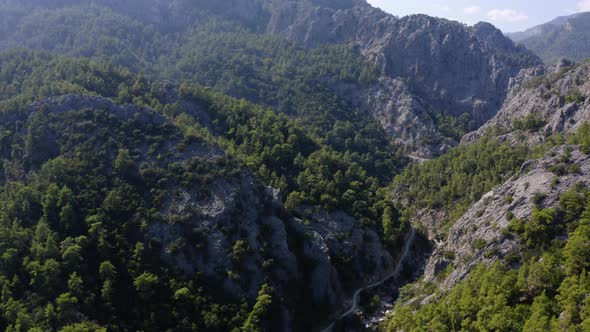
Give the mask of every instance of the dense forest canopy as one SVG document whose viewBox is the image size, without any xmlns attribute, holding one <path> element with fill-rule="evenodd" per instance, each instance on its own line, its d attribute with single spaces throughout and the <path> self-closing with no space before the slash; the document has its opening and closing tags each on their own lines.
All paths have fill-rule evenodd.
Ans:
<svg viewBox="0 0 590 332">
<path fill-rule="evenodd" d="M 56 96 L 90 95 L 124 105 L 130 104 L 152 110 L 161 116 L 184 137 L 177 149 L 192 151 L 191 144 L 203 144 L 226 152 L 220 160 L 188 162 L 182 184 L 197 182 L 203 197 L 215 189 L 216 178 L 231 179 L 248 170 L 262 183 L 280 190 L 281 215 L 285 218 L 300 218 L 308 222 L 312 213 L 343 211 L 355 217 L 359 224 L 378 233 L 394 257 L 408 225 L 397 222 L 397 214 L 384 189 L 390 179 L 406 163 L 375 121 L 333 91 L 331 86 L 340 82 L 363 85 L 376 82 L 377 70 L 362 58 L 359 51 L 346 44 L 307 49 L 281 37 L 260 34 L 261 22 L 267 20 L 266 3 L 248 2 L 246 13 L 240 7 L 244 1 L 234 3 L 211 1 L 138 4 L 134 2 L 85 4 L 74 2 L 2 1 L 1 5 L 0 48 L 12 49 L 1 54 L 0 107 L 7 120 L 5 158 L 13 160 L 2 168 L 5 186 L 20 183 L 29 187 L 29 181 L 21 173 L 35 173 L 47 163 L 75 152 L 80 140 L 49 146 L 39 141 L 40 147 L 23 157 L 41 153 L 34 168 L 12 151 L 12 141 L 21 134 L 12 128 L 15 120 L 29 123 L 28 105 Z M 105 319 L 79 307 L 84 300 L 90 308 L 105 300 L 93 279 L 84 282 L 82 286 L 88 301 L 70 291 L 69 306 L 78 311 L 73 319 L 55 321 L 33 314 L 49 303 L 56 305 L 54 293 L 32 302 L 17 294 L 11 297 L 19 302 L 21 315 L 28 315 L 27 326 L 56 329 L 75 322 L 95 322 L 109 329 L 121 328 L 144 329 L 151 324 L 161 330 L 167 328 L 221 330 L 236 328 L 257 330 L 261 317 L 285 305 L 323 319 L 328 307 L 312 314 L 303 293 L 284 301 L 273 301 L 271 275 L 266 271 L 267 286 L 260 288 L 259 304 L 248 314 L 254 298 L 229 296 L 205 278 L 188 278 L 161 261 L 153 261 L 154 269 L 133 274 L 111 260 L 117 272 L 109 281 L 109 286 L 126 287 L 139 290 L 144 282 L 150 284 L 150 296 L 162 296 L 160 305 L 141 313 L 120 313 L 128 306 L 135 308 L 141 303 L 124 304 L 118 299 L 109 299 L 111 313 L 121 321 L 110 325 Z M 158 222 L 151 213 L 167 200 L 167 189 L 162 186 L 180 165 L 172 164 L 168 167 L 133 170 L 125 189 L 148 214 L 128 229 L 108 229 L 120 241 L 111 246 L 122 253 L 120 262 L 128 261 L 136 242 L 157 254 L 146 226 Z M 87 153 L 94 149 L 112 160 L 102 170 L 75 166 L 71 172 L 80 175 L 72 181 L 88 181 L 80 174 L 92 174 L 106 180 L 114 175 L 119 163 L 136 166 L 146 164 L 146 152 L 159 159 L 172 157 L 157 152 L 179 138 L 168 132 L 151 135 L 136 124 L 125 124 L 123 131 L 136 135 L 130 144 L 83 146 Z M 78 190 L 71 194 L 79 200 L 76 207 L 86 204 L 89 211 L 95 211 L 110 188 L 110 182 L 98 182 L 83 198 Z M 3 327 L 20 330 L 17 313 L 3 318 Z M 184 311 L 177 316 L 172 307 L 177 289 L 188 295 L 177 305 Z M 75 273 L 85 281 L 99 266 L 93 261 L 86 270 Z M 193 238 L 179 239 L 180 243 L 203 246 L 203 234 Z M 133 210 L 124 214 L 110 211 L 120 223 L 139 212 Z M 233 255 L 249 250 L 242 240 L 237 240 Z M 352 261 L 338 258 L 337 268 L 344 272 Z M 80 221 L 96 218 L 85 212 L 75 211 Z M 97 255 L 97 247 L 91 243 L 85 254 Z M 239 266 L 227 276 L 239 281 Z M 195 302 L 203 303 L 189 311 L 181 308 Z M 137 293 L 121 294 L 121 298 L 141 298 Z M 88 236 L 90 225 L 79 229 L 81 236 Z M 22 227 L 33 231 L 43 220 Z M 49 225 L 59 242 L 63 233 Z M 97 119 L 78 120 L 94 127 Z M 149 135 L 159 141 L 149 143 L 141 135 Z M 167 318 L 156 321 L 159 312 L 167 312 Z M 16 268 L 6 275 L 27 274 Z M 52 99 L 48 105 L 72 102 Z M 19 261 L 28 255 L 25 251 L 17 254 Z M 113 130 L 107 122 L 100 131 Z M 91 165 L 94 161 L 82 159 L 79 163 Z M 44 149 L 51 149 L 51 156 L 43 155 Z M 39 193 L 35 197 L 43 197 L 44 186 Z M 55 256 L 58 271 L 61 261 Z M 197 218 L 183 215 L 182 220 Z M 64 121 L 60 113 L 55 121 Z M 90 136 L 89 141 L 103 140 Z M 187 284 L 176 284 L 186 279 Z"/>
<path fill-rule="evenodd" d="M 195 181 L 205 187 L 217 178 L 234 179 L 246 166 L 266 183 L 282 191 L 287 209 L 296 215 L 305 216 L 301 206 L 316 206 L 328 211 L 343 210 L 355 216 L 367 226 L 378 230 L 394 252 L 399 245 L 406 226 L 397 224 L 393 207 L 379 188 L 401 166 L 391 155 L 383 138 L 370 132 L 375 128 L 360 132 L 349 122 L 339 121 L 321 137 L 296 121 L 263 107 L 218 93 L 211 89 L 185 83 L 180 86 L 149 80 L 128 70 L 83 59 L 67 58 L 25 50 L 5 52 L 0 56 L 3 129 L 3 158 L 2 177 L 5 215 L 2 234 L 8 237 L 4 241 L 4 328 L 20 330 L 24 327 L 59 328 L 86 318 L 110 329 L 125 327 L 140 329 L 148 326 L 221 330 L 246 324 L 250 319 L 243 300 L 217 303 L 215 293 L 199 290 L 207 280 L 187 279 L 156 259 L 159 247 L 151 242 L 147 227 L 159 220 L 156 211 L 169 194 L 168 187 L 176 181 L 188 187 Z M 99 102 L 95 108 L 59 112 L 47 110 L 60 99 L 33 105 L 33 114 L 28 104 L 54 96 L 75 94 L 105 97 L 118 103 L 139 105 L 139 114 L 115 117 Z M 145 169 L 152 158 L 164 161 L 190 148 L 191 144 L 204 144 L 229 152 L 213 159 L 189 159 L 177 166 L 175 162 Z M 161 298 L 154 307 L 128 312 L 142 303 L 140 292 L 146 292 L 146 298 Z M 155 124 L 146 124 L 141 109 L 148 107 L 158 112 L 144 115 L 157 119 Z M 108 265 L 112 271 L 108 277 L 96 281 L 97 271 Z M 26 137 L 15 129 L 19 120 L 28 124 Z M 48 269 L 53 269 L 54 280 L 33 281 L 34 275 L 50 277 Z M 217 305 L 223 305 L 222 311 L 212 318 L 209 310 L 220 310 Z M 152 257 L 151 268 L 139 256 Z M 115 325 L 109 325 L 111 314 L 119 318 Z M 174 141 L 178 152 L 166 151 Z M 187 311 L 189 301 L 200 304 Z M 188 299 L 173 300 L 187 292 Z M 53 292 L 39 294 L 50 285 Z M 134 298 L 140 302 L 128 303 L 122 300 Z M 38 283 L 40 288 L 23 287 Z M 186 171 L 176 174 L 178 166 Z M 128 267 L 124 262 L 137 260 Z M 230 322 L 220 317 L 234 317 Z M 40 250 L 47 253 L 34 256 Z"/>
<path fill-rule="evenodd" d="M 418 271 L 432 248 L 426 237 L 441 243 L 458 220 L 493 189 L 526 173 L 531 161 L 558 147 L 568 146 L 559 163 L 549 166 L 556 187 L 560 177 L 580 173 L 580 167 L 569 163 L 572 151 L 586 155 L 590 149 L 590 125 L 580 125 L 574 134 L 561 135 L 558 127 L 542 132 L 547 120 L 533 115 L 513 121 L 514 135 L 492 131 L 478 140 L 449 149 L 421 131 L 415 144 L 435 144 L 443 155 L 430 161 L 412 162 L 383 128 L 432 122 L 441 140 L 459 142 L 466 132 L 477 129 L 476 111 L 453 114 L 432 108 L 427 97 L 404 94 L 411 84 L 428 87 L 423 77 L 386 78 L 358 43 L 348 42 L 305 46 L 278 34 L 265 33 L 276 7 L 312 9 L 312 14 L 341 13 L 362 1 L 308 0 L 293 2 L 278 0 L 174 0 L 92 1 L 0 0 L 0 329 L 10 331 L 235 331 L 314 330 L 341 311 L 355 291 L 409 265 Z M 590 315 L 589 282 L 590 192 L 581 182 L 561 195 L 554 207 L 543 206 L 543 192 L 529 199 L 536 202 L 529 219 L 510 216 L 501 237 L 517 243 L 518 253 L 504 256 L 490 250 L 480 254 L 495 261 L 475 266 L 452 289 L 421 280 L 403 289 L 393 313 L 380 328 L 389 331 L 495 330 L 500 331 L 589 330 Z M 510 64 L 502 76 L 514 69 L 539 64 L 535 55 L 511 44 L 492 25 L 463 26 L 418 15 L 402 24 L 461 30 L 462 37 L 477 35 L 480 55 L 495 65 Z M 408 103 L 417 112 L 384 124 L 345 91 L 364 90 L 384 99 L 382 87 L 400 98 L 386 103 Z M 562 114 L 581 114 L 586 98 L 581 88 L 560 101 L 560 106 L 573 105 Z M 407 264 L 398 258 L 409 233 L 411 238 Z M 378 22 L 362 31 L 399 19 L 377 12 Z M 437 272 L 440 282 L 453 268 L 452 264 Z M 380 298 L 371 297 L 372 312 L 378 311 Z M 452 98 L 443 88 L 440 98 L 450 105 Z M 538 85 L 545 78 L 535 78 L 524 85 Z M 469 244 L 486 250 L 486 243 Z M 400 278 L 416 277 L 416 273 L 407 273 Z"/>
</svg>

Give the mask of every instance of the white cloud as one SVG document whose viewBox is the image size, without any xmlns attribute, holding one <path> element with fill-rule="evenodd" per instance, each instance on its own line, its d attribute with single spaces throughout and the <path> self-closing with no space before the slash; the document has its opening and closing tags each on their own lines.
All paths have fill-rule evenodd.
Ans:
<svg viewBox="0 0 590 332">
<path fill-rule="evenodd" d="M 582 0 L 577 3 L 577 10 L 580 12 L 590 11 L 590 0 Z"/>
<path fill-rule="evenodd" d="M 516 22 L 525 21 L 529 19 L 528 15 L 524 13 L 515 10 L 509 9 L 493 9 L 487 13 L 488 18 L 493 21 Z M 589 0 L 584 0 L 587 1 Z"/>
<path fill-rule="evenodd" d="M 451 10 L 451 8 L 447 5 L 442 4 L 438 3 L 435 3 L 431 5 L 432 8 L 438 11 L 445 12 L 450 12 Z"/>
<path fill-rule="evenodd" d="M 466 14 L 471 15 L 477 14 L 481 12 L 481 7 L 477 6 L 473 6 L 469 7 L 463 8 L 463 12 Z"/>
</svg>

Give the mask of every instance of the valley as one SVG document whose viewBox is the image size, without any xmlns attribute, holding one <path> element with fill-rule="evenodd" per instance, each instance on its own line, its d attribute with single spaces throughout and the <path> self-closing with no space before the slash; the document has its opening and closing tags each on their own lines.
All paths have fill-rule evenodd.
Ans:
<svg viewBox="0 0 590 332">
<path fill-rule="evenodd" d="M 585 331 L 590 329 L 590 205 L 590 63 L 581 38 L 588 17 L 582 12 L 524 32 L 507 35 L 490 23 L 467 24 L 421 14 L 397 17 L 360 0 L 178 0 L 88 1 L 0 0 L 0 331 L 326 331 Z"/>
</svg>

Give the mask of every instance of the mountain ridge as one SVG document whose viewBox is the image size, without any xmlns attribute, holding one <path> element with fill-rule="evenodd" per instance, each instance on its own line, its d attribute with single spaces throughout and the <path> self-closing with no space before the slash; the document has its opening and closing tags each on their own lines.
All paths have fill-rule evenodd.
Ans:
<svg viewBox="0 0 590 332">
<path fill-rule="evenodd" d="M 113 59 L 132 68 L 149 71 L 156 65 L 163 66 L 163 72 L 175 72 L 176 79 L 185 79 L 187 70 L 178 71 L 176 63 L 165 64 L 154 49 L 171 49 L 176 47 L 169 39 L 192 39 L 191 34 L 175 27 L 170 31 L 163 19 L 196 27 L 208 25 L 207 20 L 198 15 L 191 19 L 187 14 L 202 6 L 215 17 L 226 15 L 233 23 L 244 27 L 253 36 L 262 32 L 283 37 L 308 49 L 339 46 L 355 48 L 362 58 L 376 68 L 376 74 L 386 82 L 382 86 L 405 85 L 405 98 L 416 100 L 410 108 L 400 104 L 395 107 L 364 97 L 379 89 L 379 85 L 358 84 L 352 89 L 358 91 L 357 96 L 339 95 L 377 120 L 388 133 L 391 140 L 403 146 L 407 153 L 429 158 L 445 151 L 449 146 L 456 145 L 461 135 L 450 131 L 471 131 L 494 115 L 505 98 L 509 78 L 516 75 L 519 70 L 540 62 L 534 55 L 514 45 L 489 24 L 466 27 L 459 23 L 420 15 L 397 18 L 371 6 L 365 1 L 352 1 L 346 4 L 329 2 L 299 1 L 273 1 L 237 0 L 230 7 L 242 13 L 253 11 L 264 14 L 256 16 L 253 22 L 244 21 L 229 12 L 225 13 L 212 3 L 205 1 L 190 4 L 180 1 L 163 4 L 155 0 L 140 8 L 147 12 L 142 18 L 150 25 L 143 27 L 141 22 L 142 16 L 129 12 L 138 8 L 132 4 L 125 5 L 101 0 L 87 2 L 125 14 L 118 18 L 115 25 L 133 32 L 126 38 L 134 42 L 119 41 L 114 29 L 105 28 L 96 32 L 96 41 L 81 40 L 80 31 L 94 30 L 93 26 L 114 25 L 103 21 L 108 14 L 96 8 L 83 14 L 91 17 L 80 18 L 80 22 L 69 21 L 59 35 L 42 25 L 44 20 L 61 20 L 60 8 L 77 8 L 67 12 L 71 20 L 82 5 L 68 7 L 71 2 L 51 3 L 51 9 L 41 9 L 25 16 L 5 33 L 4 48 L 22 44 L 35 48 L 50 49 L 70 55 L 81 55 Z M 399 130 L 395 122 L 404 117 L 417 125 L 411 130 Z M 167 17 L 151 19 L 150 10 L 159 6 L 166 6 Z M 213 22 L 213 32 L 230 30 L 234 28 Z M 248 94 L 231 92 L 236 96 L 248 98 L 255 102 Z M 137 17 L 136 22 L 127 22 L 125 16 Z M 440 127 L 452 122 L 453 130 Z M 380 94 L 395 96 L 385 88 Z M 154 28 L 157 34 L 143 35 Z M 176 52 L 167 57 L 183 57 Z M 428 144 L 434 141 L 444 141 L 444 144 Z M 5 0 L 11 7 L 19 4 Z M 85 26 L 87 21 L 95 22 L 92 26 Z M 158 21 L 163 27 L 161 31 L 157 29 Z"/>
<path fill-rule="evenodd" d="M 532 28 L 523 32 L 506 34 L 516 42 L 522 44 L 536 53 L 541 57 L 546 64 L 551 65 L 564 58 L 573 61 L 582 61 L 590 56 L 590 50 L 588 46 L 589 36 L 587 32 L 590 25 L 590 12 L 585 12 L 567 16 L 559 17 L 552 21 Z"/>
</svg>

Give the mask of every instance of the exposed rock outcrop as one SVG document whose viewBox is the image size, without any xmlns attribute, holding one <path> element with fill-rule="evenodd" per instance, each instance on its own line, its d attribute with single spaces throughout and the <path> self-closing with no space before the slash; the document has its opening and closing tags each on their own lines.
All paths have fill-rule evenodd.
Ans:
<svg viewBox="0 0 590 332">
<path fill-rule="evenodd" d="M 74 1 L 70 0 L 0 0 L 4 8 L 20 8 L 14 12 L 0 15 L 8 23 L 0 24 L 1 34 L 16 35 L 10 38 L 0 38 L 0 48 L 31 47 L 61 52 L 72 47 L 64 36 L 46 39 L 38 37 L 44 27 L 23 28 L 15 17 L 28 17 L 31 12 L 35 15 L 45 15 L 43 10 L 72 6 L 91 13 L 90 17 L 113 16 L 116 20 L 112 28 L 98 30 L 107 37 L 121 29 L 130 31 L 125 43 L 138 43 L 137 47 L 144 47 L 142 38 L 150 38 L 175 40 L 194 28 L 219 24 L 212 22 L 223 21 L 228 27 L 213 29 L 214 33 L 225 31 L 243 31 L 281 35 L 306 47 L 319 47 L 325 45 L 345 44 L 355 49 L 378 69 L 379 81 L 372 84 L 356 84 L 350 93 L 338 93 L 338 97 L 345 99 L 376 119 L 383 127 L 391 138 L 405 148 L 407 154 L 421 158 L 430 158 L 439 154 L 458 142 L 460 133 L 476 128 L 495 115 L 505 99 L 509 82 L 521 69 L 540 64 L 541 60 L 523 48 L 516 45 L 490 24 L 480 23 L 472 27 L 456 22 L 424 15 L 415 15 L 399 18 L 373 7 L 364 0 L 200 0 L 193 1 L 133 0 L 126 1 L 100 0 Z M 121 51 L 121 61 L 135 69 L 142 68 L 159 57 L 136 56 L 139 50 L 130 51 L 120 45 L 113 45 L 113 49 Z M 459 132 L 445 130 L 446 121 L 452 121 L 452 117 L 462 117 Z M 84 32 L 84 23 L 88 18 L 80 16 L 75 24 Z M 89 56 L 78 48 L 73 54 Z M 155 32 L 144 36 L 146 29 Z M 53 15 L 61 11 L 49 10 Z M 53 19 L 61 20 L 59 15 Z"/>
<path fill-rule="evenodd" d="M 590 156 L 580 151 L 577 146 L 559 146 L 537 160 L 532 160 L 524 164 L 521 172 L 505 183 L 495 188 L 486 194 L 476 203 L 451 227 L 448 237 L 436 249 L 426 265 L 424 279 L 428 282 L 436 281 L 439 273 L 449 266 L 451 267 L 448 276 L 437 283 L 444 288 L 450 288 L 463 279 L 475 265 L 481 263 L 490 264 L 507 256 L 516 254 L 522 244 L 518 237 L 506 231 L 512 217 L 529 222 L 534 209 L 540 204 L 531 198 L 539 193 L 545 196 L 540 205 L 544 208 L 557 208 L 561 194 L 581 183 L 586 186 L 590 185 Z M 562 176 L 558 176 L 551 171 L 550 167 L 559 163 L 561 157 L 567 150 L 571 150 L 570 164 L 579 167 L 579 172 Z"/>
<path fill-rule="evenodd" d="M 174 269 L 189 276 L 203 278 L 206 284 L 236 299 L 255 299 L 262 283 L 270 283 L 279 298 L 284 298 L 282 316 L 274 318 L 273 325 L 305 330 L 315 327 L 315 319 L 322 320 L 343 307 L 354 289 L 382 278 L 393 270 L 394 260 L 381 243 L 377 233 L 361 224 L 354 218 L 342 212 L 329 213 L 310 207 L 305 221 L 285 213 L 276 190 L 266 187 L 246 169 L 231 160 L 221 148 L 198 141 L 184 142 L 180 129 L 162 115 L 146 108 L 130 105 L 122 106 L 100 97 L 81 95 L 67 95 L 44 100 L 31 105 L 28 109 L 1 115 L 4 125 L 16 127 L 16 137 L 23 146 L 29 125 L 39 117 L 47 121 L 46 130 L 37 133 L 36 143 L 28 145 L 22 156 L 33 168 L 61 154 L 60 121 L 68 119 L 84 127 L 84 119 L 98 113 L 101 121 L 94 119 L 95 128 L 79 133 L 81 141 L 103 144 L 113 130 L 131 121 L 138 130 L 150 131 L 154 128 L 166 128 L 166 142 L 156 151 L 149 152 L 149 143 L 126 138 L 118 143 L 133 149 L 137 181 L 148 188 L 157 182 L 160 194 L 158 211 L 146 226 L 146 246 L 157 248 L 162 259 Z M 191 162 L 218 167 L 217 171 L 202 177 L 196 175 L 189 180 L 172 179 L 166 176 L 167 169 L 183 173 Z M 27 174 L 13 174 L 7 169 L 2 171 L 2 177 L 21 177 Z M 114 159 L 117 153 L 115 149 L 104 153 Z M 312 315 L 314 319 L 298 317 L 301 312 Z M 158 158 L 164 152 L 167 158 Z"/>
<path fill-rule="evenodd" d="M 419 15 L 397 18 L 369 5 L 364 1 L 356 0 L 339 7 L 322 6 L 309 1 L 282 1 L 274 8 L 268 28 L 269 33 L 280 34 L 309 47 L 337 43 L 353 43 L 359 46 L 362 54 L 379 68 L 383 76 L 379 84 L 365 90 L 351 98 L 353 102 L 374 116 L 394 139 L 406 146 L 409 152 L 422 157 L 430 157 L 444 151 L 448 145 L 437 130 L 437 113 L 459 116 L 466 113 L 472 118 L 476 126 L 482 125 L 499 110 L 507 94 L 510 79 L 522 69 L 541 64 L 540 60 L 522 47 L 518 47 L 491 24 L 480 23 L 472 27 L 448 20 Z M 429 136 L 430 141 L 443 141 L 443 144 L 428 144 L 424 136 Z M 419 129 L 399 125 L 416 123 Z"/>
<path fill-rule="evenodd" d="M 541 140 L 555 133 L 568 133 L 573 132 L 582 124 L 590 120 L 590 64 L 581 64 L 575 65 L 569 62 L 563 62 L 550 68 L 541 66 L 525 70 L 512 80 L 510 95 L 497 115 L 475 132 L 467 134 L 462 141 L 467 142 L 475 140 L 489 132 L 502 133 L 511 133 L 519 129 L 526 129 L 530 140 L 537 141 Z"/>
<path fill-rule="evenodd" d="M 467 277 L 474 267 L 482 263 L 488 266 L 497 261 L 517 262 L 525 244 L 519 235 L 509 229 L 510 222 L 514 219 L 529 223 L 536 208 L 558 208 L 561 194 L 571 189 L 590 186 L 590 156 L 578 146 L 568 145 L 558 145 L 545 153 L 541 158 L 527 161 L 522 166 L 520 171 L 505 182 L 486 193 L 463 214 L 450 228 L 446 234 L 441 232 L 441 222 L 449 217 L 442 211 L 420 211 L 413 220 L 422 227 L 427 235 L 436 245 L 433 253 L 426 263 L 423 281 L 437 284 L 444 290 L 448 290 Z M 467 144 L 489 134 L 504 143 L 538 145 L 545 143 L 553 134 L 571 135 L 590 120 L 590 65 L 564 61 L 553 67 L 538 66 L 524 70 L 511 80 L 509 96 L 500 112 L 480 129 L 465 136 L 461 144 Z M 409 303 L 426 303 L 434 298 L 417 292 L 416 296 Z"/>
</svg>

